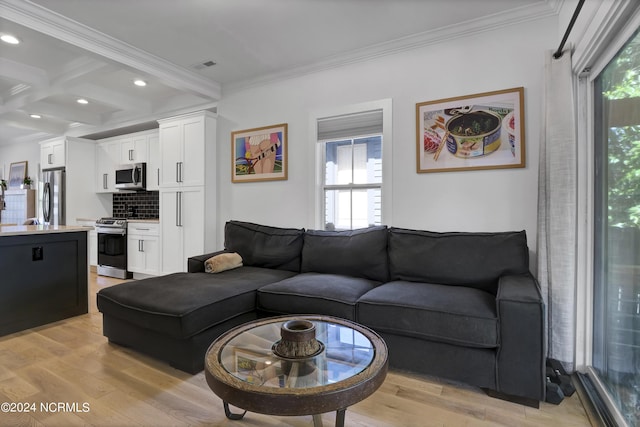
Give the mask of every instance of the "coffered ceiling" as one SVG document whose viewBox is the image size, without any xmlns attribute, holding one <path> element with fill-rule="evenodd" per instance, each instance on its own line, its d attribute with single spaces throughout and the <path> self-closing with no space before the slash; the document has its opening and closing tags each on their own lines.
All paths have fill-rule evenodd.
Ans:
<svg viewBox="0 0 640 427">
<path fill-rule="evenodd" d="M 18 143 L 63 135 L 83 136 L 127 127 L 132 130 L 153 126 L 156 119 L 199 108 L 213 108 L 225 93 L 242 90 L 263 82 L 291 77 L 377 56 L 417 47 L 502 25 L 509 25 L 558 13 L 562 0 L 134 0 L 0 0 L 0 33 L 16 35 L 21 44 L 13 45 L 0 42 L 0 144 Z M 138 78 L 148 84 L 140 88 L 132 83 Z M 88 104 L 77 104 L 80 98 L 86 99 Z"/>
</svg>

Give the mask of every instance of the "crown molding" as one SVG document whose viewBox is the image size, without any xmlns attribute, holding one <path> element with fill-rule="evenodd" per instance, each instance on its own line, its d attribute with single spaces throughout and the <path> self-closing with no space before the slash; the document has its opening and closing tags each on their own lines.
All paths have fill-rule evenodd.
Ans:
<svg viewBox="0 0 640 427">
<path fill-rule="evenodd" d="M 14 22 L 111 60 L 135 69 L 157 78 L 169 86 L 217 101 L 221 96 L 221 88 L 219 83 L 199 75 L 140 49 L 130 45 L 26 0 L 0 0 L 0 16 Z"/>
<path fill-rule="evenodd" d="M 229 94 L 261 85 L 299 77 L 317 72 L 349 65 L 420 48 L 509 26 L 557 15 L 560 10 L 564 0 L 547 0 L 531 6 L 526 6 L 467 21 L 465 23 L 447 26 L 392 40 L 342 54 L 328 57 L 321 61 L 295 67 L 283 72 L 278 72 L 240 82 L 223 85 L 223 94 Z"/>
</svg>

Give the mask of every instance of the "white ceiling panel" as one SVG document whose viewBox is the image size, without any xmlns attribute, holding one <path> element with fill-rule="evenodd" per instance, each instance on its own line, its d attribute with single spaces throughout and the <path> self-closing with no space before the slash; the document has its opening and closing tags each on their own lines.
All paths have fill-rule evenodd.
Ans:
<svg viewBox="0 0 640 427">
<path fill-rule="evenodd" d="M 119 127 L 130 126 L 196 108 L 213 108 L 222 95 L 222 89 L 230 91 L 261 81 L 312 71 L 328 64 L 336 64 L 426 43 L 439 37 L 556 14 L 559 0 L 181 0 L 0 0 L 0 33 L 12 33 L 22 41 L 19 45 L 0 44 L 0 145 L 67 134 L 78 136 L 103 133 Z M 39 111 L 43 117 L 36 126 L 28 114 Z M 132 85 L 136 78 L 143 78 L 149 84 L 142 88 Z M 78 96 L 87 98 L 91 103 L 82 107 L 75 102 Z M 201 66 L 206 61 L 216 62 L 212 67 Z"/>
</svg>

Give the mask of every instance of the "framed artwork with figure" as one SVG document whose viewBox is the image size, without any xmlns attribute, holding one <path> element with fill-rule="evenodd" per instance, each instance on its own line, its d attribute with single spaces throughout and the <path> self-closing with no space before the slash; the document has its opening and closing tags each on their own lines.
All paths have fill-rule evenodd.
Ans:
<svg viewBox="0 0 640 427">
<path fill-rule="evenodd" d="M 247 182 L 282 180 L 287 180 L 288 159 L 287 154 L 287 123 L 232 132 L 231 136 L 232 146 L 232 182 L 236 183 Z"/>
</svg>

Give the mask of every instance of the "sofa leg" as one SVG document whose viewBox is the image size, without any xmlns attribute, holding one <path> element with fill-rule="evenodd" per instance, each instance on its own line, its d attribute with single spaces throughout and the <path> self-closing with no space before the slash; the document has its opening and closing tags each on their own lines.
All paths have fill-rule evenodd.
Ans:
<svg viewBox="0 0 640 427">
<path fill-rule="evenodd" d="M 540 402 L 536 399 L 528 398 L 506 394 L 487 388 L 483 388 L 486 394 L 491 397 L 500 399 L 534 408 L 539 409 Z"/>
</svg>

